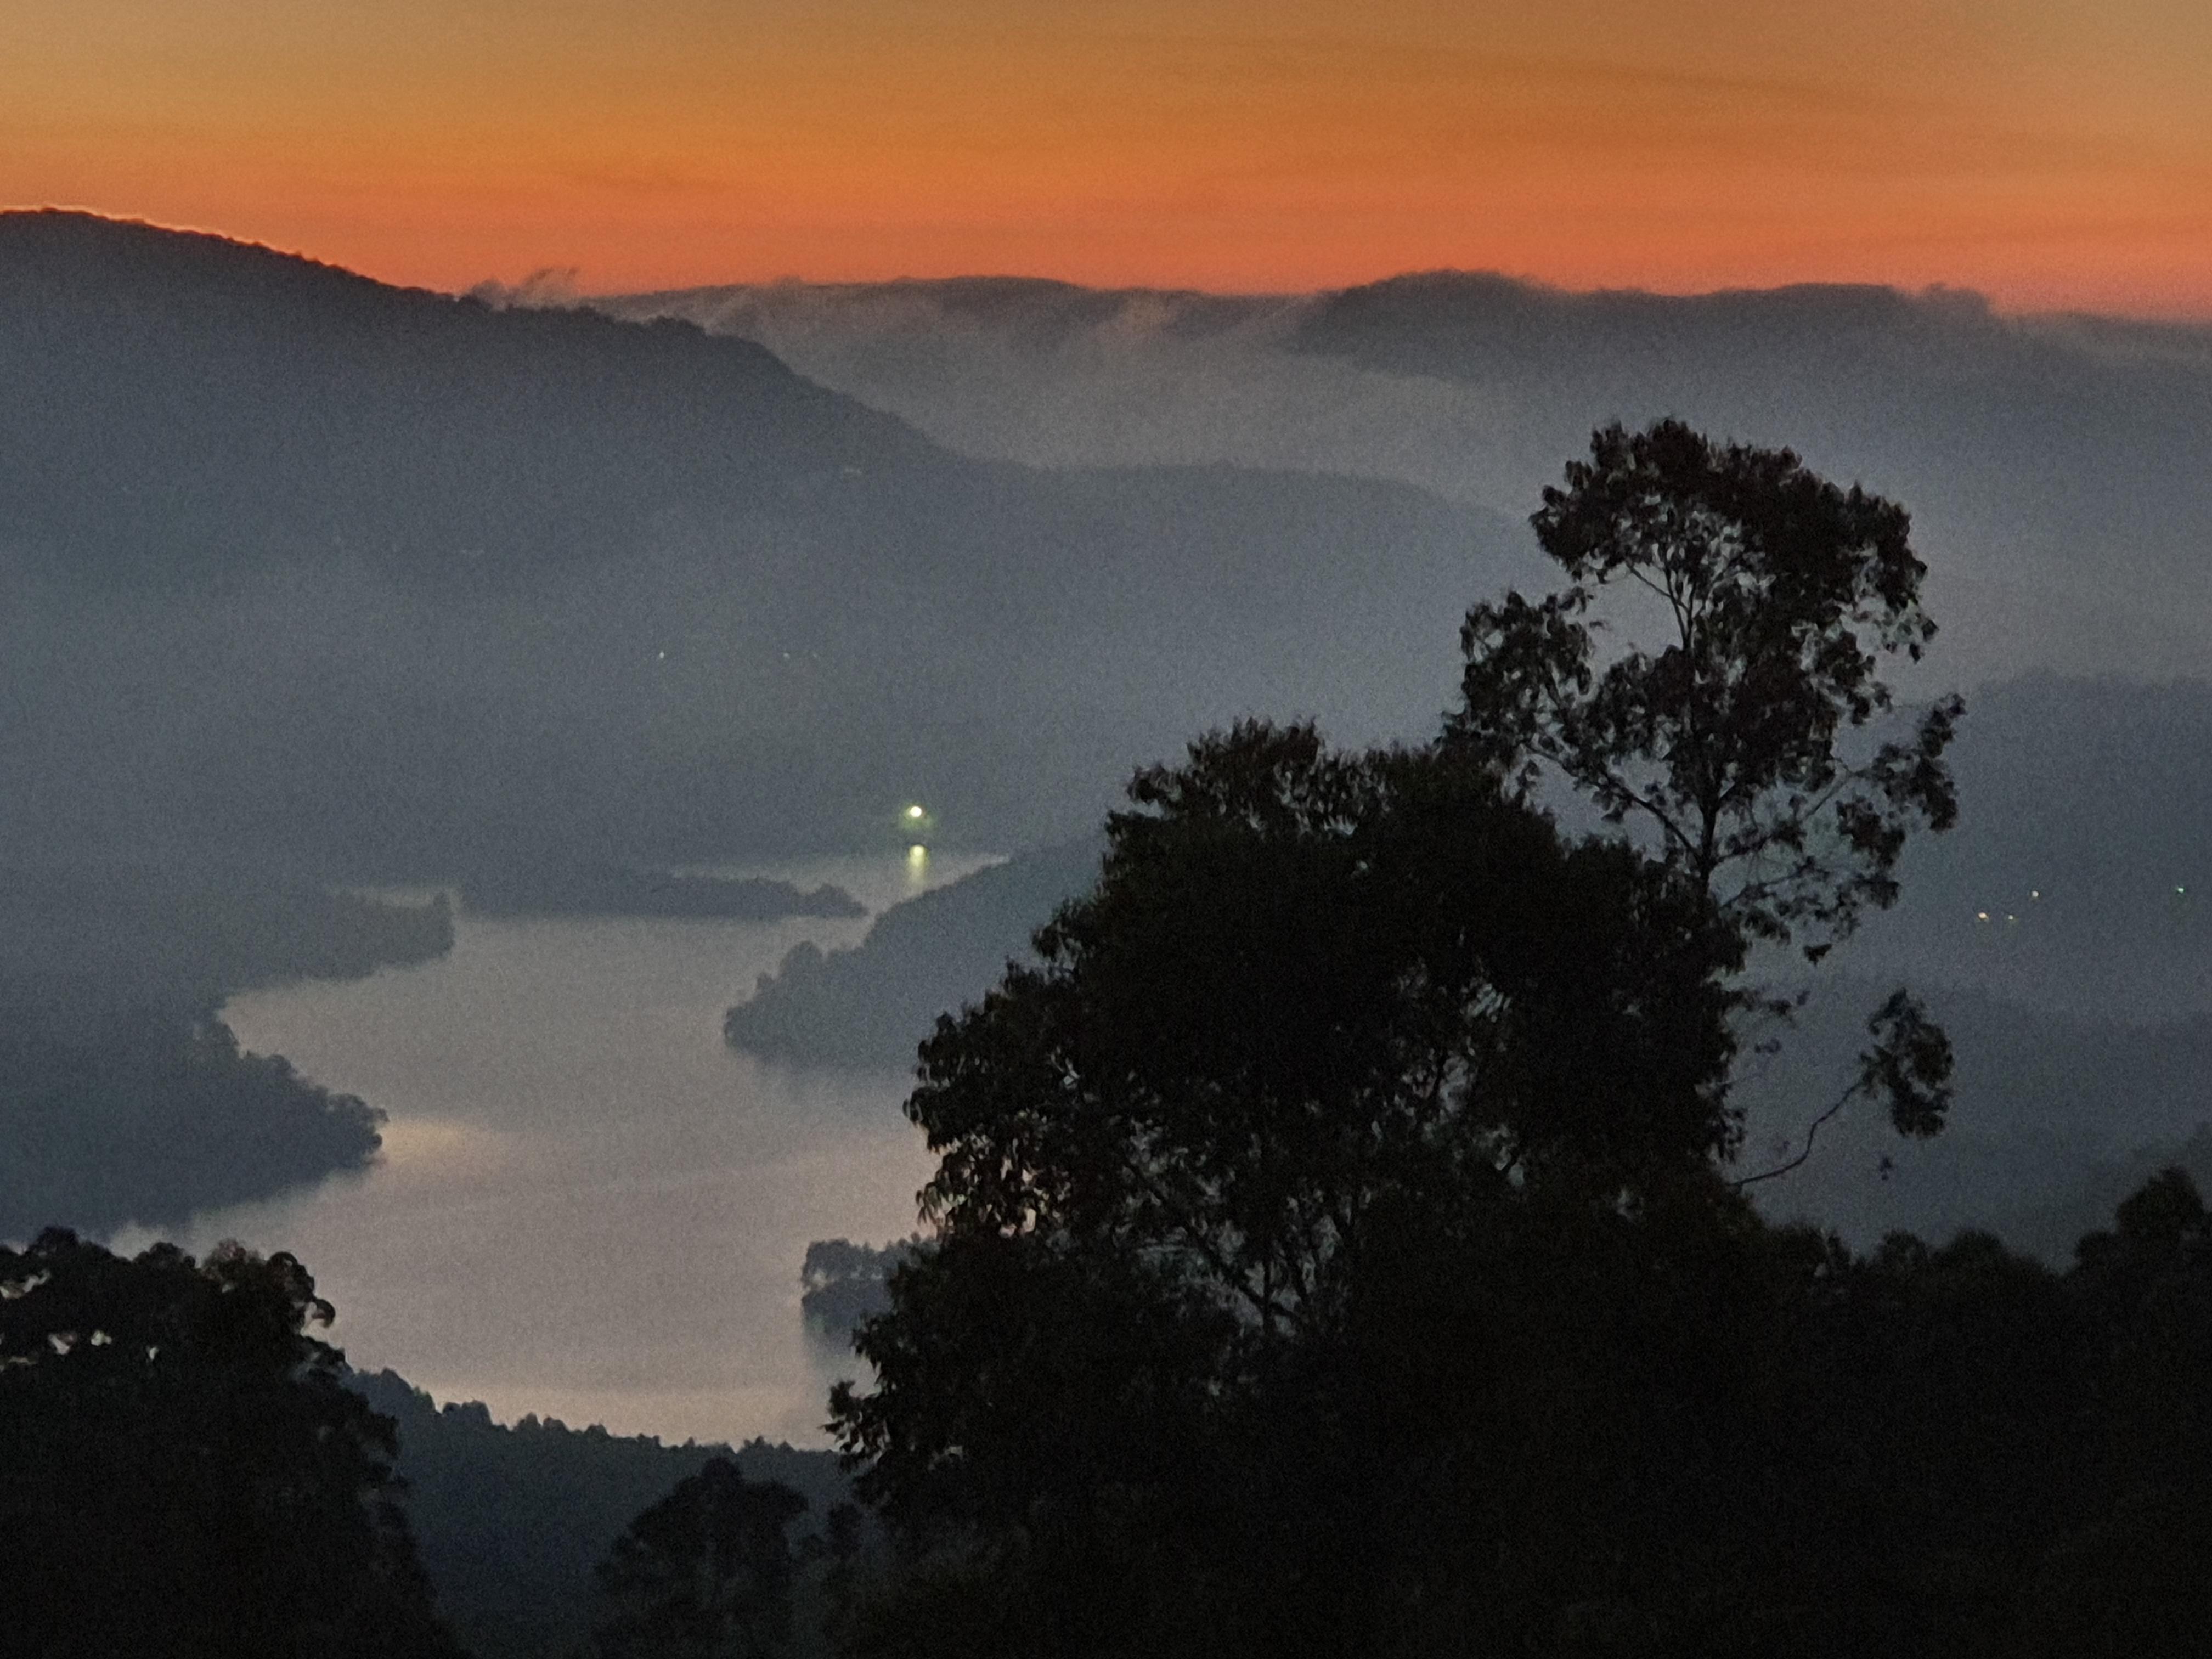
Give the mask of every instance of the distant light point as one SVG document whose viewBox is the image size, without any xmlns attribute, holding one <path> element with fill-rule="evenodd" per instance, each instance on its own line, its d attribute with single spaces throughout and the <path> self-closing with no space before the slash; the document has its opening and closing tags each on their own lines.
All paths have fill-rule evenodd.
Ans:
<svg viewBox="0 0 2212 1659">
<path fill-rule="evenodd" d="M 919 805 L 910 805 L 905 810 L 904 815 L 909 821 L 920 821 L 926 816 L 924 808 Z"/>
</svg>

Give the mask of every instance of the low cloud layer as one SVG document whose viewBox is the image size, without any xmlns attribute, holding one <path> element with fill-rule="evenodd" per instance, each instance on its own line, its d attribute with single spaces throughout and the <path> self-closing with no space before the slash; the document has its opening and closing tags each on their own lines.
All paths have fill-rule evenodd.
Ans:
<svg viewBox="0 0 2212 1659">
<path fill-rule="evenodd" d="M 1332 294 L 1239 298 L 1010 282 L 740 287 L 594 301 L 620 315 L 677 315 L 762 343 L 806 375 L 896 415 L 967 453 L 1042 465 L 1218 464 L 1347 472 L 1410 483 L 1515 519 L 1524 517 L 1599 422 L 1677 414 L 1715 433 L 1797 448 L 1816 469 L 1898 497 L 1914 511 L 1932 608 L 1947 629 L 1929 680 L 1976 682 L 2038 669 L 2156 678 L 2212 673 L 2212 476 L 2202 447 L 2212 423 L 2212 329 L 2071 317 L 2005 318 L 1971 294 L 1813 287 L 1680 298 L 1638 294 L 1570 294 L 1488 276 L 1445 273 Z"/>
</svg>

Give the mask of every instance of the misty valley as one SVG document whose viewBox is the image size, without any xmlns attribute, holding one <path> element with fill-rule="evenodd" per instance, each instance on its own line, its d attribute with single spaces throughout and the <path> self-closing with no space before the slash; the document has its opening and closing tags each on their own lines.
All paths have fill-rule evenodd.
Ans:
<svg viewBox="0 0 2212 1659">
<path fill-rule="evenodd" d="M 528 286 L 432 294 L 220 237 L 49 210 L 0 214 L 0 1653 L 587 1658 L 728 1656 L 2185 1655 L 2212 1641 L 2212 329 L 1998 313 L 1969 295 L 1816 286 L 1669 298 L 1440 272 L 1312 295 L 1206 295 L 995 279 L 753 285 L 580 298 Z"/>
</svg>

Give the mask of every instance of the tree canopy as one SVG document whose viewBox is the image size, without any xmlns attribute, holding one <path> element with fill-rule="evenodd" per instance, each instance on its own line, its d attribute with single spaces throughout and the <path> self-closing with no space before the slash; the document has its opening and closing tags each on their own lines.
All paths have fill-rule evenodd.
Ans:
<svg viewBox="0 0 2212 1659">
<path fill-rule="evenodd" d="M 1909 544 L 1910 516 L 1896 503 L 1819 478 L 1790 450 L 1717 443 L 1673 419 L 1632 434 L 1616 423 L 1593 434 L 1589 460 L 1569 463 L 1565 488 L 1548 487 L 1532 521 L 1542 548 L 1567 576 L 1565 586 L 1532 602 L 1517 592 L 1471 608 L 1463 626 L 1462 702 L 1448 724 L 1453 739 L 1528 784 L 1549 765 L 1618 822 L 1635 816 L 1658 832 L 1660 857 L 1712 892 L 1735 923 L 1755 938 L 1799 942 L 1814 959 L 1855 926 L 1864 908 L 1893 902 L 1895 863 L 1916 821 L 1940 831 L 1955 821 L 1958 804 L 1942 757 L 1962 705 L 1948 697 L 1923 710 L 1912 733 L 1847 753 L 1841 740 L 1893 707 L 1883 659 L 1918 659 L 1937 629 L 1919 603 L 1924 566 Z"/>
<path fill-rule="evenodd" d="M 340 1382 L 342 1355 L 307 1330 L 333 1317 L 307 1271 L 289 1255 L 263 1258 L 227 1244 L 200 1262 L 166 1244 L 128 1260 L 54 1229 L 21 1250 L 0 1249 L 0 1591 L 10 1650 L 56 1656 L 141 1654 L 178 1659 L 444 1659 L 456 1652 L 435 1620 L 395 1497 L 392 1426 Z"/>
<path fill-rule="evenodd" d="M 1289 1653 L 1368 1625 L 1413 1590 L 1379 1570 L 1371 1594 L 1301 1601 L 1316 1565 L 1389 1536 L 1384 1475 L 1416 1446 L 1452 1480 L 1454 1425 L 1385 1452 L 1376 1425 L 1406 1425 L 1418 1396 L 1444 1385 L 1429 1320 L 1460 1320 L 1471 1352 L 1528 1340 L 1540 1314 L 1486 1266 L 1531 1249 L 1543 1227 L 1706 1207 L 1736 1217 L 1712 1172 L 1736 1133 L 1723 1086 L 1732 1048 L 1724 975 L 1741 963 L 1741 942 L 1677 874 L 1617 841 L 1569 842 L 1485 767 L 1447 749 L 1334 753 L 1310 728 L 1248 724 L 1194 744 L 1188 764 L 1139 775 L 1130 810 L 1112 817 L 1100 884 L 1039 934 L 1040 957 L 927 1042 L 910 1109 L 942 1161 L 923 1200 L 939 1237 L 893 1274 L 893 1314 L 862 1328 L 878 1389 L 840 1394 L 834 1409 L 848 1449 L 868 1460 L 862 1488 L 898 1521 L 928 1529 L 955 1522 L 1023 1553 L 1024 1602 L 1055 1629 L 1043 1650 L 1086 1651 L 1087 1632 L 1114 1627 L 1116 1583 L 1156 1584 L 1199 1647 L 1249 1614 Z M 1170 1539 L 1198 1564 L 1154 1559 Z"/>
<path fill-rule="evenodd" d="M 1955 823 L 1959 803 L 1944 757 L 1964 704 L 1954 695 L 1923 709 L 1909 736 L 1876 738 L 1868 727 L 1895 705 L 1883 659 L 1918 660 L 1937 629 L 1919 602 L 1925 567 L 1910 545 L 1910 515 L 1895 502 L 1818 477 L 1790 450 L 1721 444 L 1670 418 L 1632 434 L 1616 422 L 1593 434 L 1589 461 L 1571 461 L 1531 520 L 1541 546 L 1568 579 L 1563 587 L 1533 602 L 1517 592 L 1470 608 L 1462 627 L 1462 702 L 1446 720 L 1446 740 L 1510 775 L 1524 795 L 1550 768 L 1617 824 L 1635 819 L 1656 836 L 1656 858 L 1709 895 L 1723 921 L 1747 941 L 1795 945 L 1817 963 L 1874 908 L 1896 902 L 1895 866 L 1915 825 L 1942 833 Z M 1949 1040 L 1917 998 L 1900 989 L 1868 1022 L 1874 1042 L 1856 1079 L 1812 1122 L 1801 1155 L 1747 1178 L 1767 1180 L 1802 1164 L 1820 1125 L 1857 1095 L 1882 1096 L 1899 1133 L 1924 1137 L 1940 1131 L 1950 1099 Z M 1786 1016 L 1788 1000 L 1745 990 L 1744 1004 Z"/>
<path fill-rule="evenodd" d="M 595 1650 L 605 1659 L 768 1659 L 784 1651 L 792 1634 L 792 1594 L 796 1566 L 786 1529 L 808 1507 L 805 1498 L 778 1481 L 748 1481 L 732 1458 L 719 1455 L 633 1520 L 597 1571 L 605 1613 L 595 1634 Z"/>
<path fill-rule="evenodd" d="M 1436 744 L 1355 754 L 1330 750 L 1310 727 L 1249 722 L 1194 742 L 1184 764 L 1139 772 L 1109 833 L 1100 880 L 1036 935 L 1037 956 L 927 1041 L 908 1109 L 940 1161 L 921 1206 L 936 1234 L 890 1274 L 890 1308 L 858 1334 L 875 1386 L 835 1395 L 833 1419 L 860 1482 L 912 1552 L 884 1613 L 855 1624 L 863 1653 L 1705 1653 L 1820 1649 L 1821 1620 L 1857 1591 L 1805 1566 L 1834 1540 L 1839 1446 L 1820 1413 L 1879 1433 L 1887 1407 L 1838 1399 L 1820 1356 L 1889 1284 L 1817 1236 L 1763 1227 L 1724 1173 L 1741 1138 L 1728 1087 L 1752 948 L 1790 940 L 1814 957 L 1888 899 L 1904 836 L 1955 814 L 1942 756 L 1956 706 L 1938 704 L 1909 738 L 1849 746 L 1893 701 L 1880 661 L 1930 636 L 1901 509 L 1815 478 L 1789 453 L 1717 446 L 1669 422 L 1640 435 L 1604 430 L 1535 520 L 1569 587 L 1470 612 L 1463 701 Z M 1889 1093 L 1901 1128 L 1940 1127 L 1948 1045 L 1905 996 L 1879 1010 L 1853 1091 Z M 1619 578 L 1660 605 L 1674 635 L 1599 654 L 1596 591 Z M 1549 764 L 1619 823 L 1644 814 L 1654 836 L 1565 835 L 1532 787 Z"/>
</svg>

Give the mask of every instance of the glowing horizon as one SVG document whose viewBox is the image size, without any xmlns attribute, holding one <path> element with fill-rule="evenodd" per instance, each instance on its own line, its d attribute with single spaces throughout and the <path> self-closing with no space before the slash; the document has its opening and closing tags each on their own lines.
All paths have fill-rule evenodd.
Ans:
<svg viewBox="0 0 2212 1659">
<path fill-rule="evenodd" d="M 1675 294 L 1818 281 L 1975 289 L 2003 308 L 2212 319 L 2212 137 L 2199 91 L 2212 76 L 2212 11 L 2169 0 L 2116 0 L 2094 15 L 2057 0 L 1867 0 L 1825 19 L 1753 0 L 1568 0 L 1547 8 L 1376 0 L 1357 15 L 1322 0 L 1083 0 L 1043 19 L 1007 0 L 752 0 L 367 1 L 348 11 L 287 16 L 263 0 L 27 0 L 0 72 L 0 201 L 71 206 L 259 241 L 396 282 L 453 290 L 568 268 L 586 294 L 797 278 L 824 282 L 1008 273 L 1109 286 L 1304 292 L 1441 267 L 1495 271 L 1570 289 L 1631 288 Z"/>
</svg>

